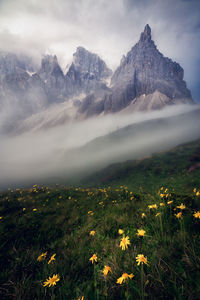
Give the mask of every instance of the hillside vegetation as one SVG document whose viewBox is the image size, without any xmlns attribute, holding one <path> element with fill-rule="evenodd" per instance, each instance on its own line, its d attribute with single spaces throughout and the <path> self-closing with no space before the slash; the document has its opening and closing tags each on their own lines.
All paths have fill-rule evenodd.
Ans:
<svg viewBox="0 0 200 300">
<path fill-rule="evenodd" d="M 190 191 L 192 187 L 200 186 L 200 140 L 178 146 L 169 151 L 157 153 L 151 156 L 140 160 L 130 161 L 114 164 L 84 179 L 84 184 L 91 186 L 108 186 L 117 187 L 122 184 L 127 185 L 129 189 L 132 189 L 136 191 L 142 190 L 146 192 L 155 192 L 162 185 L 170 187 L 170 189 L 183 194 Z"/>
<path fill-rule="evenodd" d="M 167 187 L 162 187 L 154 193 L 135 192 L 123 186 L 114 189 L 110 187 L 104 189 L 65 187 L 57 186 L 53 188 L 43 187 L 35 185 L 31 189 L 25 190 L 21 189 L 4 192 L 0 196 L 0 263 L 1 267 L 0 280 L 0 299 L 49 299 L 120 299 L 200 299 L 200 241 L 199 237 L 200 221 L 200 199 L 199 190 L 195 189 L 184 195 L 174 193 Z"/>
<path fill-rule="evenodd" d="M 154 299 L 200 299 L 200 240 L 199 236 L 200 224 L 200 178 L 199 165 L 200 141 L 180 146 L 168 152 L 164 152 L 139 161 L 131 161 L 111 166 L 87 179 L 85 183 L 90 183 L 90 187 L 68 187 L 57 185 L 53 187 L 35 185 L 28 189 L 10 189 L 0 193 L 0 299 L 33 300 L 59 300 L 74 299 L 89 300 Z"/>
</svg>

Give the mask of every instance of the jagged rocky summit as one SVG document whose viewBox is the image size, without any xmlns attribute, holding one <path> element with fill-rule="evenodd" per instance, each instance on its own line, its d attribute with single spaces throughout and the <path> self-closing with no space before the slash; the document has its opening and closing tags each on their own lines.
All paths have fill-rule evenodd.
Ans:
<svg viewBox="0 0 200 300">
<path fill-rule="evenodd" d="M 151 27 L 147 24 L 141 34 L 138 42 L 126 55 L 122 57 L 120 64 L 113 74 L 104 61 L 96 54 L 90 52 L 79 46 L 73 56 L 73 60 L 65 75 L 60 66 L 56 56 L 50 55 L 45 55 L 41 61 L 41 65 L 39 69 L 32 63 L 31 59 L 24 56 L 19 57 L 13 54 L 0 51 L 0 113 L 5 107 L 14 112 L 11 123 L 15 125 L 14 120 L 19 120 L 48 109 L 54 104 L 65 104 L 65 114 L 62 112 L 63 106 L 60 106 L 59 113 L 62 117 L 62 121 L 71 118 L 86 118 L 95 115 L 119 112 L 144 111 L 154 109 L 159 109 L 167 105 L 182 103 L 193 103 L 190 91 L 187 89 L 185 81 L 183 80 L 184 72 L 182 68 L 179 64 L 164 56 L 160 53 L 151 37 Z"/>
<path fill-rule="evenodd" d="M 73 61 L 66 75 L 66 87 L 68 95 L 77 95 L 84 92 L 86 95 L 92 91 L 96 91 L 100 89 L 106 89 L 106 79 L 111 76 L 112 72 L 106 65 L 104 61 L 97 55 L 88 51 L 82 47 L 78 47 L 76 53 L 73 54 Z"/>
<path fill-rule="evenodd" d="M 187 89 L 185 81 L 183 79 L 184 72 L 182 68 L 179 64 L 164 56 L 160 53 L 151 37 L 151 27 L 147 24 L 144 29 L 137 44 L 123 57 L 119 66 L 114 73 L 111 79 L 111 84 L 109 92 L 104 97 L 100 103 L 95 104 L 95 99 L 85 110 L 86 114 L 90 115 L 97 112 L 100 113 L 100 109 L 106 113 L 111 112 L 116 112 L 124 109 L 133 111 L 136 110 L 142 110 L 159 109 L 166 105 L 182 103 L 193 103 L 190 91 Z M 92 98 L 96 98 L 94 94 Z M 84 101 L 88 102 L 88 98 Z"/>
<path fill-rule="evenodd" d="M 78 107 L 81 103 L 80 99 L 84 98 L 88 94 L 92 92 L 103 95 L 107 89 L 106 82 L 107 79 L 113 72 L 108 68 L 103 60 L 99 56 L 88 51 L 82 47 L 78 47 L 76 52 L 73 56 L 73 61 L 66 74 L 64 74 L 58 62 L 56 55 L 46 55 L 42 58 L 41 65 L 39 69 L 31 63 L 31 60 L 24 56 L 18 57 L 17 55 L 0 51 L 0 111 L 5 110 L 12 112 L 12 122 L 9 123 L 15 128 L 15 121 L 31 116 L 33 114 L 46 110 L 53 104 L 63 103 L 71 99 L 76 98 L 72 103 L 73 106 Z"/>
</svg>

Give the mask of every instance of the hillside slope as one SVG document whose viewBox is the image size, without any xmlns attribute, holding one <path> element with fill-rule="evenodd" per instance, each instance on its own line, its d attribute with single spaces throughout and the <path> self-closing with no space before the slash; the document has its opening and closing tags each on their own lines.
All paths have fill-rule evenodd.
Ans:
<svg viewBox="0 0 200 300">
<path fill-rule="evenodd" d="M 196 186 L 200 186 L 200 140 L 195 141 L 195 142 L 184 144 L 166 152 L 162 152 L 140 160 L 131 160 L 117 164 L 113 164 L 106 168 L 88 177 L 83 181 L 86 185 L 101 186 L 117 186 L 120 184 L 125 184 L 130 188 L 138 190 L 140 187 L 145 191 L 157 189 L 163 185 L 170 186 L 179 191 L 179 192 L 184 191 Z"/>
<path fill-rule="evenodd" d="M 20 189 L 0 193 L 0 300 L 25 300 L 29 299 L 46 300 L 117 300 L 137 300 L 146 298 L 152 300 L 172 299 L 176 300 L 183 299 L 196 300 L 200 298 L 200 242 L 199 238 L 200 218 L 200 192 L 198 188 L 183 195 L 172 193 L 170 188 L 162 187 L 151 194 L 131 191 L 125 186 L 120 186 L 116 189 L 100 189 L 66 188 L 58 185 L 54 188 L 35 185 L 28 190 Z M 136 260 L 137 256 L 144 255 L 142 263 L 138 264 Z"/>
</svg>

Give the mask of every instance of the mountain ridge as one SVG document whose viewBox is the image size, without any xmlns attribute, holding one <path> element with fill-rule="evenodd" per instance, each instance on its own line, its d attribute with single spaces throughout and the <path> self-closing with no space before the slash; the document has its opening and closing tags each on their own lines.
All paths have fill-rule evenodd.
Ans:
<svg viewBox="0 0 200 300">
<path fill-rule="evenodd" d="M 66 121 L 73 119 L 82 119 L 97 115 L 104 114 L 115 113 L 121 111 L 142 111 L 160 109 L 167 105 L 186 103 L 193 104 L 194 102 L 183 78 L 184 74 L 183 68 L 179 64 L 164 56 L 160 53 L 151 37 L 151 27 L 147 24 L 140 36 L 140 39 L 122 59 L 119 66 L 113 74 L 106 64 L 98 55 L 91 52 L 82 47 L 77 47 L 76 51 L 73 55 L 73 60 L 65 75 L 59 64 L 56 55 L 45 55 L 42 59 L 40 68 L 31 67 L 30 60 L 24 58 L 20 60 L 15 54 L 11 54 L 0 52 L 0 112 L 8 106 L 11 113 L 9 118 L 13 120 L 13 125 L 10 129 L 17 127 L 23 117 L 24 120 L 36 113 L 47 110 L 52 104 L 68 102 L 69 111 L 66 115 Z M 110 78 L 110 85 L 107 83 Z"/>
<path fill-rule="evenodd" d="M 168 58 L 163 56 L 157 49 L 154 42 L 151 38 L 151 27 L 147 24 L 140 36 L 140 39 L 122 59 L 119 67 L 115 71 L 111 79 L 111 89 L 110 93 L 107 93 L 102 101 L 102 105 L 103 109 L 106 113 L 111 112 L 115 112 L 123 109 L 129 105 L 135 99 L 135 110 L 144 110 L 144 108 L 156 109 L 157 105 L 156 97 L 153 97 L 153 105 L 137 105 L 141 95 L 148 95 L 157 92 L 162 93 L 163 105 L 158 104 L 158 109 L 168 104 L 185 103 L 193 103 L 190 91 L 187 89 L 185 81 L 183 80 L 184 72 L 181 66 L 177 63 Z M 149 98 L 145 98 L 146 102 L 148 103 Z M 89 114 L 91 114 L 91 110 L 89 107 Z"/>
</svg>

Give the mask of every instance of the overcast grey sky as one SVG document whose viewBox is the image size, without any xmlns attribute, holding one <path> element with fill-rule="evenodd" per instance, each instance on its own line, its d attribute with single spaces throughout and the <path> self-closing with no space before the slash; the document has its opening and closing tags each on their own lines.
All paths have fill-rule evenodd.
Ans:
<svg viewBox="0 0 200 300">
<path fill-rule="evenodd" d="M 193 97 L 200 100 L 200 0 L 97 0 L 0 0 L 0 49 L 16 52 L 24 52 L 32 56 L 39 62 L 42 54 L 47 53 L 56 54 L 62 66 L 63 67 L 70 63 L 77 46 L 82 46 L 89 50 L 98 54 L 104 59 L 110 68 L 115 69 L 119 64 L 122 55 L 127 53 L 134 44 L 138 41 L 140 34 L 147 22 L 152 27 L 152 36 L 158 48 L 164 55 L 169 57 L 181 64 L 185 71 L 185 78 L 189 87 L 192 91 Z"/>
</svg>

